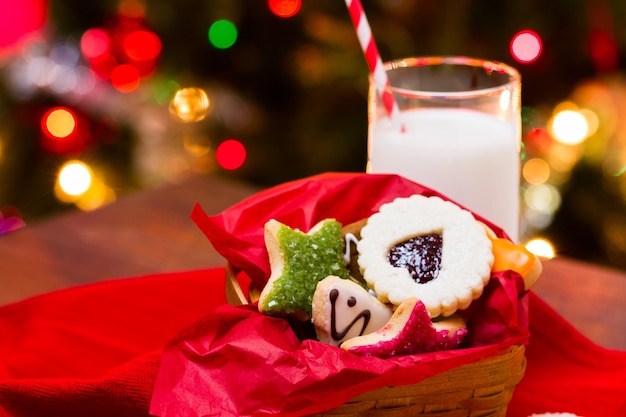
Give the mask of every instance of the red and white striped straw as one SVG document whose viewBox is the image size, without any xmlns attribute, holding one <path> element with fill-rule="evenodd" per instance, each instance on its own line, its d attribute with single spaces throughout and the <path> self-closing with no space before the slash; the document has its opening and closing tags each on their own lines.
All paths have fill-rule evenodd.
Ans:
<svg viewBox="0 0 626 417">
<path fill-rule="evenodd" d="M 390 84 L 377 47 L 372 35 L 371 29 L 360 0 L 345 0 L 348 10 L 359 40 L 360 44 L 383 104 L 391 122 L 392 126 L 403 130 L 399 121 L 399 109 L 395 99 L 390 90 Z"/>
</svg>

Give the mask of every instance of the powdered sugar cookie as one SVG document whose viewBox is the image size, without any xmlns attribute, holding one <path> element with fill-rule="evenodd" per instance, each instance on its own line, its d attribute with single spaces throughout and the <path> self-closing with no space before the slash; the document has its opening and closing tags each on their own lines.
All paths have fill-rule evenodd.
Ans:
<svg viewBox="0 0 626 417">
<path fill-rule="evenodd" d="M 318 283 L 313 297 L 312 312 L 312 319 L 316 332 L 319 341 L 335 346 L 339 346 L 344 341 L 353 337 L 371 333 L 383 327 L 388 321 L 392 315 L 392 311 L 390 307 L 382 303 L 362 286 L 353 281 L 333 276 L 328 276 Z"/>
<path fill-rule="evenodd" d="M 369 218 L 367 223 L 361 230 L 361 239 L 356 246 L 359 254 L 358 262 L 366 282 L 374 290 L 381 301 L 399 305 L 405 300 L 415 297 L 422 301 L 432 317 L 449 316 L 459 309 L 467 308 L 471 302 L 482 294 L 484 285 L 488 282 L 493 261 L 492 244 L 484 229 L 470 212 L 440 198 L 414 195 L 406 198 L 399 198 L 381 206 L 380 210 Z"/>
</svg>

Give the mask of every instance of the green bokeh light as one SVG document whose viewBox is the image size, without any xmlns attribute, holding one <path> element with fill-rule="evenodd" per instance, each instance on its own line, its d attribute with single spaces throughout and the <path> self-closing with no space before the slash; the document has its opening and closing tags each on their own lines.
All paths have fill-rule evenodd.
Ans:
<svg viewBox="0 0 626 417">
<path fill-rule="evenodd" d="M 208 31 L 208 37 L 209 41 L 215 48 L 222 49 L 226 49 L 232 46 L 236 42 L 238 34 L 237 28 L 231 21 L 224 19 L 213 22 Z"/>
</svg>

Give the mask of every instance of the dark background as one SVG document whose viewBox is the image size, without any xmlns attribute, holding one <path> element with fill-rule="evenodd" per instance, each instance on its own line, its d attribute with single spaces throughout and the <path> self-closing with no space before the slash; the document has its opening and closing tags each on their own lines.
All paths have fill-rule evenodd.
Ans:
<svg viewBox="0 0 626 417">
<path fill-rule="evenodd" d="M 227 176 L 266 186 L 327 171 L 364 171 L 366 160 L 367 111 L 366 104 L 368 70 L 343 0 L 304 0 L 296 16 L 285 18 L 275 16 L 266 0 L 93 1 L 53 0 L 46 2 L 48 19 L 40 35 L 30 46 L 5 54 L 0 63 L 0 208 L 5 218 L 20 218 L 27 226 L 60 212 L 79 209 L 73 204 L 58 201 L 53 191 L 59 165 L 73 157 L 93 163 L 117 198 L 141 189 L 178 181 L 192 173 Z M 595 111 L 601 128 L 583 144 L 576 147 L 577 161 L 547 180 L 561 202 L 537 224 L 526 223 L 526 238 L 540 236 L 552 242 L 558 253 L 626 269 L 626 180 L 619 167 L 626 166 L 626 142 L 623 124 L 626 94 L 622 71 L 626 38 L 626 3 L 622 1 L 454 0 L 363 0 L 383 60 L 422 55 L 470 55 L 505 62 L 517 67 L 523 75 L 524 159 L 538 157 L 550 162 L 562 150 L 551 137 L 539 144 L 527 134 L 535 129 L 547 129 L 552 111 L 566 100 Z M 153 74 L 142 78 L 139 88 L 129 93 L 118 92 L 105 80 L 100 80 L 95 91 L 82 97 L 55 92 L 43 85 L 27 91 L 16 85 L 16 69 L 34 56 L 47 56 L 60 43 L 79 47 L 82 34 L 95 26 L 113 31 L 124 24 L 123 6 L 145 11 L 134 20 L 160 37 L 163 46 Z M 90 141 L 78 152 L 52 153 L 41 145 L 41 116 L 53 106 L 67 106 L 83 119 Z M 193 123 L 178 123 L 168 114 L 168 104 L 176 90 L 184 86 L 205 89 L 212 103 L 207 118 Z M 531 29 L 541 36 L 544 48 L 538 60 L 527 64 L 516 62 L 508 49 L 512 37 L 523 29 Z M 228 138 L 235 138 L 245 145 L 248 155 L 243 167 L 227 171 L 215 163 L 215 148 Z M 209 26 L 218 19 L 227 19 L 236 25 L 239 34 L 233 46 L 224 50 L 213 47 L 206 37 Z M 89 65 L 83 56 L 77 65 Z"/>
</svg>

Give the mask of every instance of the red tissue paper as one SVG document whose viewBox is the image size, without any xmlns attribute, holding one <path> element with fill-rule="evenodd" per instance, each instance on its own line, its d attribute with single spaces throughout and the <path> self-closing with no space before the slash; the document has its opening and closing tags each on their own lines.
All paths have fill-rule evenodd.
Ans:
<svg viewBox="0 0 626 417">
<path fill-rule="evenodd" d="M 508 271 L 493 275 L 481 298 L 463 312 L 468 322 L 469 334 L 461 349 L 383 359 L 357 356 L 311 339 L 299 340 L 286 319 L 268 317 L 259 313 L 255 305 L 236 307 L 226 305 L 184 330 L 165 348 L 151 403 L 151 413 L 162 417 L 179 416 L 243 416 L 266 415 L 299 416 L 331 409 L 362 393 L 386 386 L 413 384 L 437 373 L 499 353 L 511 345 L 525 343 L 529 335 L 527 301 L 520 274 Z M 198 205 L 194 209 L 192 217 L 216 249 L 238 270 L 244 271 L 260 289 L 270 275 L 268 256 L 265 249 L 263 226 L 271 218 L 306 232 L 321 219 L 334 218 L 345 225 L 370 216 L 382 205 L 396 198 L 417 194 L 442 196 L 434 191 L 395 175 L 350 174 L 329 173 L 281 185 L 260 193 L 215 216 L 207 216 Z M 501 237 L 504 231 L 481 218 Z"/>
</svg>

